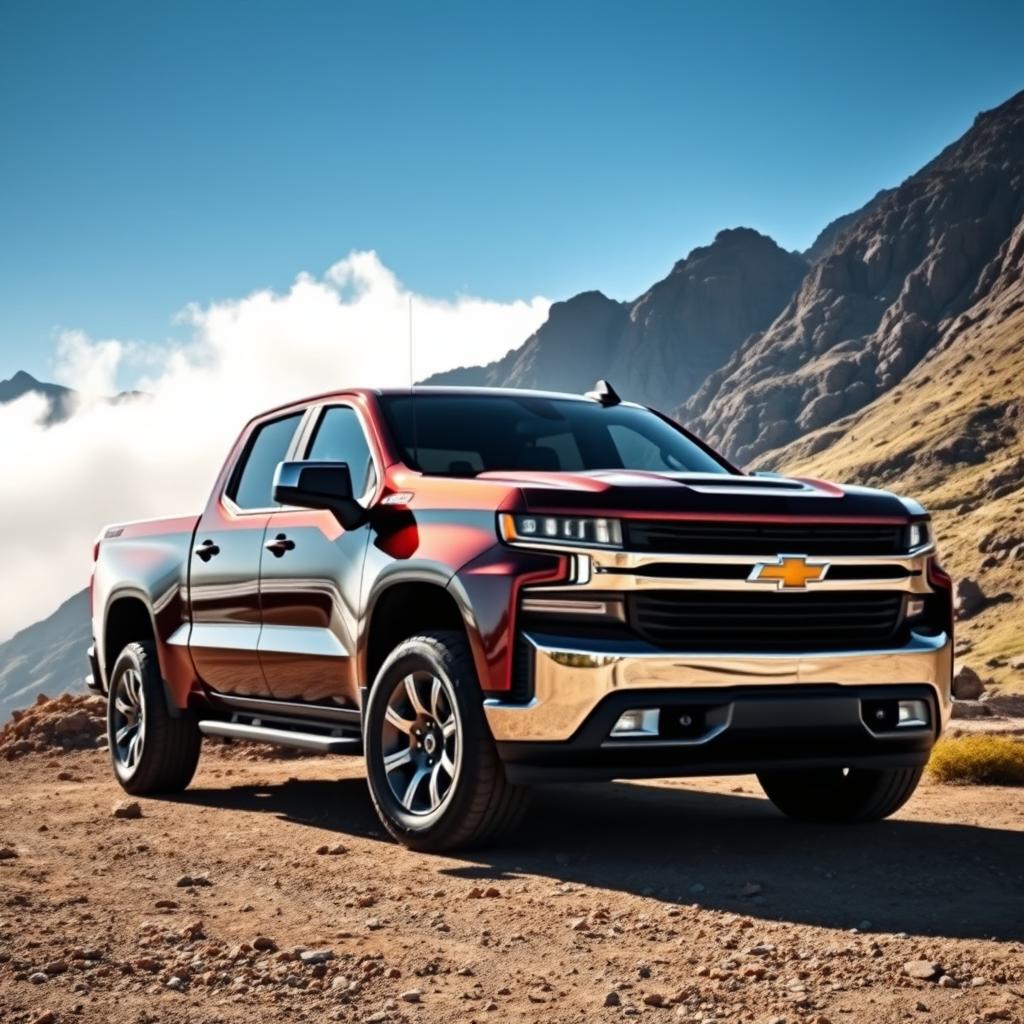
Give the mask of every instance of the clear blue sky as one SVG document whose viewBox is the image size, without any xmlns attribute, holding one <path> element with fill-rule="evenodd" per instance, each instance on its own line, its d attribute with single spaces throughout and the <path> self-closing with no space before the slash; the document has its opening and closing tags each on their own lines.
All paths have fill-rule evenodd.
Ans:
<svg viewBox="0 0 1024 1024">
<path fill-rule="evenodd" d="M 624 2 L 620 3 L 276 2 L 70 3 L 6 0 L 0 14 L 0 378 L 21 367 L 46 375 L 57 328 L 81 328 L 96 336 L 160 341 L 181 331 L 170 319 L 186 302 L 238 296 L 265 285 L 284 289 L 301 269 L 318 273 L 353 248 L 373 248 L 415 290 L 443 297 L 465 292 L 499 298 L 544 294 L 557 298 L 594 286 L 622 299 L 636 294 L 722 227 L 745 224 L 767 232 L 788 248 L 805 248 L 824 223 L 905 177 L 968 127 L 974 115 L 1024 87 L 1024 2 Z"/>
</svg>

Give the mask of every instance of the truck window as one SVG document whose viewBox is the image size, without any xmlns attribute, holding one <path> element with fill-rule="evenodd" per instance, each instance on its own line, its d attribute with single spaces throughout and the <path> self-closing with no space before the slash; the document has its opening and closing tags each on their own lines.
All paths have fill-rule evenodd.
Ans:
<svg viewBox="0 0 1024 1024">
<path fill-rule="evenodd" d="M 320 419 L 306 458 L 310 461 L 343 462 L 348 465 L 354 494 L 357 499 L 365 498 L 375 485 L 376 475 L 369 445 L 357 413 L 350 406 L 334 406 L 325 410 Z"/>
<path fill-rule="evenodd" d="M 234 472 L 227 494 L 240 508 L 249 510 L 275 507 L 279 504 L 272 499 L 272 484 L 277 465 L 286 458 L 294 433 L 304 413 L 299 412 L 281 419 L 268 422 L 259 426 L 250 441 L 239 465 Z"/>
<path fill-rule="evenodd" d="M 494 395 L 421 393 L 382 395 L 384 417 L 406 465 L 434 475 L 471 476 L 481 472 L 511 470 L 546 471 L 653 470 L 675 472 L 729 473 L 729 467 L 686 435 L 684 431 L 646 409 L 625 404 L 611 407 L 580 399 L 498 393 Z"/>
</svg>

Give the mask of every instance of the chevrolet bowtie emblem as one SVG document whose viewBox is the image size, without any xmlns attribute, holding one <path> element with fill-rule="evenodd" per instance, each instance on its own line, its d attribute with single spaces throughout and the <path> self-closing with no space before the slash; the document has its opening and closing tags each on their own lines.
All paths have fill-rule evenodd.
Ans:
<svg viewBox="0 0 1024 1024">
<path fill-rule="evenodd" d="M 748 578 L 748 582 L 763 583 L 774 583 L 777 590 L 806 590 L 808 583 L 819 582 L 823 580 L 829 568 L 828 561 L 810 560 L 805 555 L 779 555 L 774 562 L 761 562 L 755 565 Z"/>
</svg>

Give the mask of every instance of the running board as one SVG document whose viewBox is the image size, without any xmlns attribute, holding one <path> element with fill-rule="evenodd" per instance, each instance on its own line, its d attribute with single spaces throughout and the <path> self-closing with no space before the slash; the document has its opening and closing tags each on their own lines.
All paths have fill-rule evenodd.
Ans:
<svg viewBox="0 0 1024 1024">
<path fill-rule="evenodd" d="M 215 720 L 201 720 L 198 724 L 200 731 L 205 735 L 232 739 L 254 741 L 326 753 L 360 753 L 362 745 L 361 740 L 356 737 L 327 736 L 291 730 Z"/>
</svg>

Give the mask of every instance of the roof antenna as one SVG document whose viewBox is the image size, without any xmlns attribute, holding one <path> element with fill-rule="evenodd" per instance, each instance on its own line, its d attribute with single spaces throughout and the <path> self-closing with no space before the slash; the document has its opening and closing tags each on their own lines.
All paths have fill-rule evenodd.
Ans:
<svg viewBox="0 0 1024 1024">
<path fill-rule="evenodd" d="M 585 393 L 585 397 L 596 401 L 601 405 L 606 407 L 621 404 L 621 398 L 609 382 L 604 379 L 598 379 L 595 384 L 594 389 Z"/>
<path fill-rule="evenodd" d="M 418 435 L 418 429 L 415 390 L 415 378 L 413 362 L 413 297 L 410 291 L 408 302 L 408 340 L 409 374 L 411 409 L 414 460 L 419 466 Z"/>
</svg>

